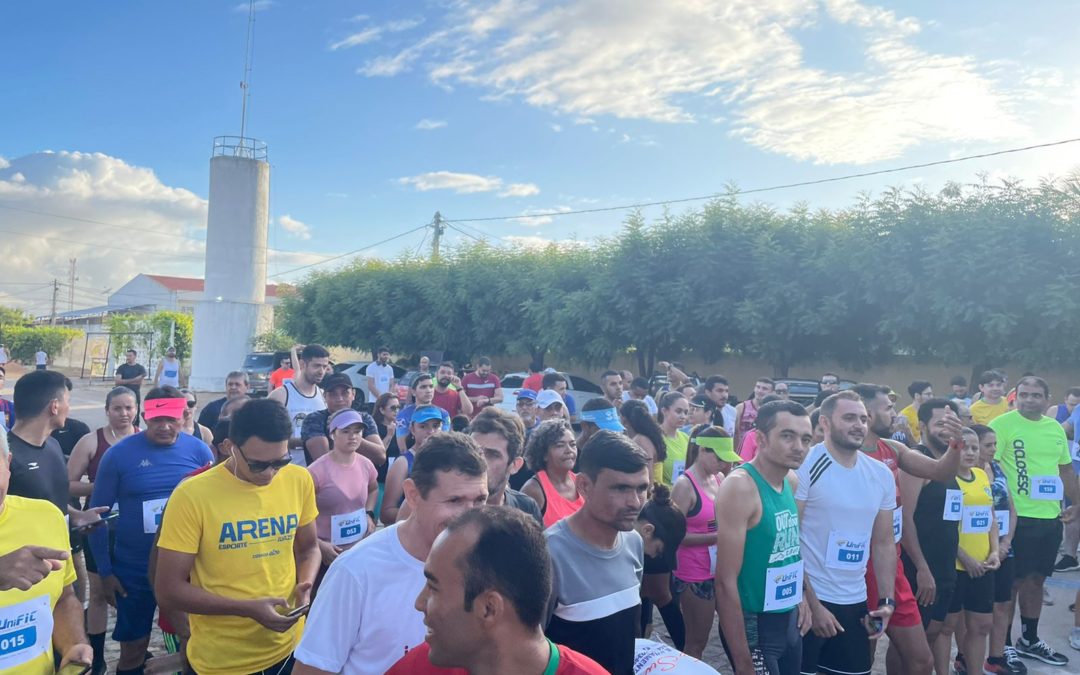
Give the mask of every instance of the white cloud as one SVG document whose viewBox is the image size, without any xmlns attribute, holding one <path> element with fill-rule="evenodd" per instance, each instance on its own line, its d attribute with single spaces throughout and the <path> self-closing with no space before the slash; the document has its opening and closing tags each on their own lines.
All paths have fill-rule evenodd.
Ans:
<svg viewBox="0 0 1080 675">
<path fill-rule="evenodd" d="M 1028 136 L 1030 122 L 1016 112 L 1039 84 L 1065 88 L 1059 79 L 983 62 L 964 55 L 932 53 L 914 41 L 922 26 L 916 19 L 855 0 L 734 0 L 720 4 L 695 0 L 647 0 L 552 2 L 533 0 L 461 0 L 453 4 L 444 27 L 403 50 L 373 58 L 359 72 L 372 76 L 393 76 L 422 61 L 430 79 L 441 86 L 464 84 L 480 89 L 482 97 L 494 100 L 512 98 L 571 117 L 575 124 L 591 125 L 601 115 L 671 124 L 723 120 L 731 134 L 765 150 L 819 163 L 866 163 L 893 158 L 922 143 L 1020 140 Z M 799 31 L 827 22 L 837 23 L 862 45 L 862 62 L 838 64 L 836 72 L 807 64 Z"/>
<path fill-rule="evenodd" d="M 420 130 L 433 130 L 446 127 L 447 126 L 447 122 L 443 120 L 435 120 L 424 118 L 417 123 L 414 128 Z"/>
<path fill-rule="evenodd" d="M 534 235 L 509 235 L 501 238 L 508 243 L 526 248 L 542 249 L 553 245 L 562 248 L 570 248 L 583 247 L 589 245 L 585 242 L 571 239 L 550 239 L 542 236 Z"/>
<path fill-rule="evenodd" d="M 276 4 L 274 0 L 256 0 L 253 4 L 253 8 L 255 12 L 265 11 Z M 234 12 L 239 13 L 249 13 L 249 3 L 243 2 L 234 6 Z"/>
<path fill-rule="evenodd" d="M 77 258 L 76 308 L 106 304 L 105 288 L 115 289 L 140 272 L 203 277 L 207 201 L 189 190 L 164 184 L 151 169 L 128 164 L 124 160 L 99 153 L 46 151 L 4 160 L 0 165 L 0 200 L 7 208 L 0 209 L 0 258 L 3 262 L 3 282 L 50 284 L 53 278 L 66 279 L 69 258 Z M 0 304 L 15 304 L 36 314 L 47 311 L 51 293 L 15 291 L 16 287 L 0 286 L 10 293 L 0 298 Z M 280 262 L 283 269 L 329 257 L 301 251 L 270 251 L 269 258 Z"/>
<path fill-rule="evenodd" d="M 418 191 L 443 190 L 451 190 L 459 194 L 498 192 L 499 197 L 521 197 L 539 194 L 540 190 L 534 183 L 513 183 L 506 185 L 501 177 L 445 171 L 436 171 L 398 179 L 399 184 L 412 186 Z"/>
<path fill-rule="evenodd" d="M 554 132 L 558 133 L 563 131 L 563 127 L 561 125 L 557 124 L 551 124 L 550 127 Z"/>
<path fill-rule="evenodd" d="M 331 43 L 330 49 L 334 51 L 345 48 L 349 48 L 365 44 L 380 39 L 385 33 L 394 33 L 406 31 L 423 24 L 423 19 L 406 19 L 389 22 L 378 26 L 372 26 L 351 34 L 340 40 Z M 354 21 L 362 21 L 368 18 L 362 14 L 352 19 Z"/>
<path fill-rule="evenodd" d="M 311 229 L 309 225 L 286 214 L 278 217 L 278 224 L 289 234 L 299 239 L 307 240 L 311 238 Z"/>
<path fill-rule="evenodd" d="M 550 223 L 553 221 L 552 215 L 573 210 L 567 206 L 559 206 L 551 209 L 527 209 L 523 211 L 521 216 L 510 221 L 528 227 L 536 227 Z"/>
</svg>

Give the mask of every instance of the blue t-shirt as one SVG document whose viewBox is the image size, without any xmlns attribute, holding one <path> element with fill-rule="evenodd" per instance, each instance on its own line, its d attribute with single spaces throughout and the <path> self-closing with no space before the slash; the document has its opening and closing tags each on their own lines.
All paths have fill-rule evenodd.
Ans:
<svg viewBox="0 0 1080 675">
<path fill-rule="evenodd" d="M 166 501 L 180 482 L 193 471 L 213 462 L 213 453 L 205 443 L 186 433 L 180 433 L 175 443 L 169 446 L 154 445 L 146 437 L 145 431 L 123 439 L 104 453 L 99 466 L 90 502 L 91 507 L 119 505 L 119 516 L 114 523 L 115 545 L 111 553 L 106 528 L 97 528 L 90 533 L 90 543 L 101 577 L 119 573 L 125 576 L 146 575 L 154 538 Z"/>
<path fill-rule="evenodd" d="M 396 437 L 404 437 L 408 436 L 412 418 L 417 406 L 414 404 L 409 404 L 398 413 L 396 420 Z M 448 412 L 439 407 L 442 417 L 442 431 L 448 431 L 451 429 L 451 421 Z"/>
</svg>

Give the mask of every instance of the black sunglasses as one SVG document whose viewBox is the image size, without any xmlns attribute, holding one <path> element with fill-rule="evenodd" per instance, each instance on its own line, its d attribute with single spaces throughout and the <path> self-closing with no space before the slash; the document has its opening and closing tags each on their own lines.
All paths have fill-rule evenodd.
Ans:
<svg viewBox="0 0 1080 675">
<path fill-rule="evenodd" d="M 255 474 L 259 474 L 269 469 L 279 470 L 292 463 L 291 456 L 285 456 L 279 459 L 270 461 L 253 460 L 249 460 L 243 452 L 242 448 L 236 445 L 237 449 L 246 463 L 250 471 Z"/>
<path fill-rule="evenodd" d="M 190 400 L 188 401 L 187 402 L 187 408 L 192 409 L 196 407 L 197 403 L 196 401 Z"/>
</svg>

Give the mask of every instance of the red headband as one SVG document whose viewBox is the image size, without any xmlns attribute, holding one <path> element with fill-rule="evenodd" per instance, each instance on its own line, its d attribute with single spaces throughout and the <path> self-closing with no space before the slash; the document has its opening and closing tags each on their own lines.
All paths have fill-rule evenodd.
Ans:
<svg viewBox="0 0 1080 675">
<path fill-rule="evenodd" d="M 159 417 L 168 417 L 180 420 L 187 405 L 187 400 L 184 398 L 162 398 L 147 400 L 143 403 L 145 419 L 149 420 Z"/>
</svg>

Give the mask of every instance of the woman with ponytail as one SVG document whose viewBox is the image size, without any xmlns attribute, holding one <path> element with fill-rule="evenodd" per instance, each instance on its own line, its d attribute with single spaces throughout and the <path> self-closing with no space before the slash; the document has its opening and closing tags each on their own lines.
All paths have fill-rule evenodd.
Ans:
<svg viewBox="0 0 1080 675">
<path fill-rule="evenodd" d="M 645 402 L 635 399 L 631 399 L 622 403 L 620 410 L 620 416 L 627 435 L 646 452 L 652 462 L 652 479 L 654 483 L 662 483 L 663 471 L 663 462 L 667 459 L 666 445 L 661 427 L 651 415 Z"/>
</svg>

